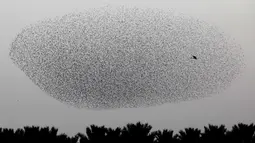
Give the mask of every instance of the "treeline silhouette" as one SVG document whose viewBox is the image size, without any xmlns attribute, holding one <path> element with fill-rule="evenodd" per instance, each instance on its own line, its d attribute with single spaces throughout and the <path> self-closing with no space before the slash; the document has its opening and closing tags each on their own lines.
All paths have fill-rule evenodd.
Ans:
<svg viewBox="0 0 255 143">
<path fill-rule="evenodd" d="M 70 137 L 65 134 L 58 134 L 58 129 L 54 127 L 25 126 L 24 128 L 19 128 L 15 130 L 6 128 L 0 128 L 0 143 L 255 143 L 255 125 L 253 124 L 248 125 L 248 124 L 239 123 L 233 126 L 231 130 L 227 130 L 226 125 L 211 125 L 205 126 L 203 132 L 197 128 L 186 128 L 182 130 L 175 134 L 173 130 L 168 129 L 153 131 L 151 132 L 152 126 L 147 123 L 136 122 L 138 123 L 132 124 L 130 123 L 125 126 L 121 128 L 119 127 L 114 129 L 103 126 L 90 125 L 90 126 L 86 128 L 86 133 L 78 133 L 74 136 Z"/>
</svg>

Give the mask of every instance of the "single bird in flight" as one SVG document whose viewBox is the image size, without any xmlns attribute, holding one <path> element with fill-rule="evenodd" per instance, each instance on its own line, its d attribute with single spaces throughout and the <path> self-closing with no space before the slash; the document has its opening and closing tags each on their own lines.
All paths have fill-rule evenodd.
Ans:
<svg viewBox="0 0 255 143">
<path fill-rule="evenodd" d="M 197 59 L 197 57 L 193 55 L 192 58 L 193 59 Z"/>
</svg>

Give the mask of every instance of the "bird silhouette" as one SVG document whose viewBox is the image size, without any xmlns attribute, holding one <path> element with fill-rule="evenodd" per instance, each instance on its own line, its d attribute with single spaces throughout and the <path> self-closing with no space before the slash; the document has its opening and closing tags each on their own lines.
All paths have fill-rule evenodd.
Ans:
<svg viewBox="0 0 255 143">
<path fill-rule="evenodd" d="M 197 57 L 193 55 L 192 58 L 193 59 L 197 59 Z"/>
</svg>

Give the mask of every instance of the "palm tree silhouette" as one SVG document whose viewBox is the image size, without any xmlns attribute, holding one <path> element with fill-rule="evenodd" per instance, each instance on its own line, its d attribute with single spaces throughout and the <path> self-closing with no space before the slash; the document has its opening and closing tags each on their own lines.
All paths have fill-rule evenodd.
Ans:
<svg viewBox="0 0 255 143">
<path fill-rule="evenodd" d="M 48 127 L 43 127 L 42 129 L 41 127 L 39 131 L 40 135 L 40 141 L 43 142 L 56 142 L 57 140 L 57 135 L 58 129 L 57 129 L 53 127 L 51 129 Z"/>
<path fill-rule="evenodd" d="M 61 134 L 57 136 L 57 142 L 60 143 L 70 143 L 70 138 L 65 134 Z"/>
<path fill-rule="evenodd" d="M 247 125 L 247 124 L 240 123 L 238 124 L 233 126 L 231 132 L 230 130 L 227 134 L 228 140 L 232 142 L 233 143 L 253 143 L 252 141 L 254 140 L 255 128 L 254 124 Z"/>
<path fill-rule="evenodd" d="M 21 143 L 25 142 L 24 141 L 24 132 L 25 134 L 24 130 L 19 128 L 19 130 L 18 128 L 15 132 L 15 136 L 16 140 L 15 138 L 16 142 Z"/>
<path fill-rule="evenodd" d="M 178 139 L 180 140 L 180 143 L 200 143 L 200 141 L 201 131 L 199 129 L 191 128 L 186 128 L 183 130 L 179 131 Z"/>
<path fill-rule="evenodd" d="M 154 139 L 154 138 L 153 134 L 150 134 L 150 132 L 152 128 L 152 126 L 147 124 L 148 123 L 143 124 L 140 122 L 135 123 L 137 124 L 127 124 L 122 130 L 121 138 L 124 143 L 153 143 Z"/>
<path fill-rule="evenodd" d="M 204 127 L 204 131 L 202 134 L 199 129 L 195 128 L 186 128 L 182 130 L 176 135 L 174 135 L 172 130 L 165 129 L 161 131 L 160 130 L 151 132 L 152 127 L 146 123 L 147 124 L 142 124 L 140 121 L 135 124 L 128 124 L 122 128 L 116 128 L 114 129 L 103 126 L 90 125 L 92 126 L 86 128 L 86 135 L 79 133 L 72 137 L 67 136 L 66 134 L 62 134 L 58 135 L 58 129 L 53 127 L 51 128 L 47 127 L 43 127 L 31 126 L 33 127 L 26 126 L 22 129 L 20 128 L 16 130 L 5 128 L 0 128 L 0 143 L 52 143 L 98 143 L 102 142 L 121 143 L 138 143 L 142 142 L 147 143 L 255 143 L 255 125 L 253 124 L 248 125 L 246 124 L 240 123 L 232 127 L 231 131 L 227 131 L 226 127 L 223 125 L 218 126 L 209 124 L 209 125 Z"/>
<path fill-rule="evenodd" d="M 117 127 L 119 128 L 114 129 L 110 128 L 107 129 L 107 134 L 106 138 L 107 136 L 106 142 L 117 142 L 115 143 L 120 142 L 121 142 L 121 130 L 122 132 L 121 128 Z"/>
<path fill-rule="evenodd" d="M 18 131 L 17 129 L 17 133 L 14 134 L 19 134 L 23 136 L 23 138 L 21 142 L 28 143 L 35 143 L 33 142 L 40 143 L 46 143 L 44 142 L 51 143 L 77 143 L 78 139 L 78 136 L 72 137 L 67 136 L 66 134 L 62 134 L 58 135 L 58 129 L 53 127 L 52 128 L 46 127 L 41 128 L 36 126 L 28 127 L 30 126 L 25 126 L 24 129 L 24 131 L 20 130 Z"/>
<path fill-rule="evenodd" d="M 79 139 L 79 143 L 88 143 L 89 141 L 86 135 L 82 134 L 83 133 L 79 133 L 76 135 Z"/>
<path fill-rule="evenodd" d="M 29 127 L 30 126 L 25 126 L 24 129 L 24 142 L 28 143 L 39 142 L 40 142 L 39 134 L 39 130 L 40 128 L 35 126 Z"/>
<path fill-rule="evenodd" d="M 203 131 L 201 139 L 203 143 L 225 143 L 226 141 L 226 134 L 227 130 L 225 126 L 223 125 L 218 126 L 209 124 L 208 127 L 204 127 L 204 133 Z"/>
<path fill-rule="evenodd" d="M 86 128 L 86 131 L 87 137 L 89 141 L 89 143 L 92 143 L 105 142 L 107 133 L 107 128 L 105 126 L 101 126 L 101 127 L 95 125 L 91 125 L 91 126 Z"/>
<path fill-rule="evenodd" d="M 177 143 L 178 141 L 177 136 L 173 134 L 173 131 L 171 130 L 164 129 L 163 131 L 159 131 L 161 130 L 153 132 L 152 135 L 153 133 L 155 137 L 155 141 L 153 142 L 158 143 Z"/>
<path fill-rule="evenodd" d="M 14 130 L 13 129 L 9 129 L 3 128 L 5 129 L 0 128 L 0 142 L 9 143 L 15 142 L 16 141 L 15 138 Z"/>
</svg>

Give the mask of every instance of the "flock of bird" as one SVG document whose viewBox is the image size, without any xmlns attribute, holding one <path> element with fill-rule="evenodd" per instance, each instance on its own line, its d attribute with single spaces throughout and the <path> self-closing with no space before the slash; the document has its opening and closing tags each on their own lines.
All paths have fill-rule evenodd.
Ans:
<svg viewBox="0 0 255 143">
<path fill-rule="evenodd" d="M 241 47 L 226 36 L 214 26 L 200 20 L 187 16 L 179 15 L 174 12 L 148 8 L 104 7 L 103 8 L 93 9 L 78 13 L 72 13 L 59 17 L 41 21 L 23 29 L 12 43 L 10 57 L 17 66 L 40 88 L 49 95 L 60 101 L 74 106 L 79 108 L 104 109 L 146 107 L 175 102 L 197 99 L 217 93 L 229 86 L 232 80 L 240 73 L 243 66 L 243 56 Z"/>
</svg>

